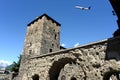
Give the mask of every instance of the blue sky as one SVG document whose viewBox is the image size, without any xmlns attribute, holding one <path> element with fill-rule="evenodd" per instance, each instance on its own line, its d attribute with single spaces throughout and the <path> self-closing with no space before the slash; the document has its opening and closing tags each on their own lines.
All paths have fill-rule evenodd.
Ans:
<svg viewBox="0 0 120 80">
<path fill-rule="evenodd" d="M 50 0 L 52 1 L 48 0 L 0 0 L 0 61 L 11 63 L 18 60 L 18 56 L 22 53 L 22 48 L 23 50 L 25 36 L 26 34 L 27 24 L 33 20 L 38 16 L 42 15 L 44 13 L 48 14 L 51 17 L 60 23 L 61 23 L 61 36 L 60 41 L 61 45 L 65 44 L 65 47 L 70 48 L 75 46 L 73 45 L 81 45 L 89 43 L 112 37 L 112 33 L 117 29 L 116 18 L 117 17 L 112 15 L 112 10 L 113 10 L 109 2 L 109 0 Z M 87 7 L 91 6 L 91 10 L 83 11 L 85 10 L 80 10 L 75 8 L 76 5 L 81 5 L 79 6 Z"/>
</svg>

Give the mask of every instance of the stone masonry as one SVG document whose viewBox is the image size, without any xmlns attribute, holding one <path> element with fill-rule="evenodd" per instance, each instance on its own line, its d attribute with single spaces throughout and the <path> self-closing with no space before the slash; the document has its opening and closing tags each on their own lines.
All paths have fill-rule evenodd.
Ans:
<svg viewBox="0 0 120 80">
<path fill-rule="evenodd" d="M 59 36 L 60 32 L 60 24 L 45 14 L 43 14 L 43 15 L 39 17 L 29 24 L 28 24 L 26 37 L 24 45 L 23 54 L 19 71 L 19 75 L 15 78 L 18 80 L 119 80 L 120 78 L 120 53 L 120 37 L 111 38 L 104 40 L 96 42 L 81 46 L 69 49 L 64 49 L 60 50 L 60 46 L 59 42 L 60 40 Z"/>
</svg>

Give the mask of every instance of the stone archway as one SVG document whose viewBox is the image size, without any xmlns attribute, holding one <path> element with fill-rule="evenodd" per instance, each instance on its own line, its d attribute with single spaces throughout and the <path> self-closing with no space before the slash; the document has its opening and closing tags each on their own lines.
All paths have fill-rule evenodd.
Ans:
<svg viewBox="0 0 120 80">
<path fill-rule="evenodd" d="M 70 58 L 62 58 L 57 61 L 55 61 L 49 71 L 49 74 L 50 80 L 58 80 L 58 77 L 61 70 L 65 65 L 69 63 L 70 64 L 75 63 L 75 60 L 74 60 Z"/>
<path fill-rule="evenodd" d="M 71 80 L 78 80 L 74 77 L 72 77 Z"/>
<path fill-rule="evenodd" d="M 110 71 L 112 72 L 107 72 L 104 76 L 103 80 L 120 80 L 120 72 L 116 71 Z"/>
<path fill-rule="evenodd" d="M 65 80 L 78 80 L 76 79 L 82 80 L 86 80 L 85 76 L 86 76 L 84 71 L 82 67 L 80 66 L 82 65 L 79 65 L 76 63 L 69 64 L 69 63 L 65 65 L 60 71 L 58 78 L 58 80 L 62 80 L 63 78 L 61 77 L 65 76 Z"/>
<path fill-rule="evenodd" d="M 66 76 L 64 75 L 62 75 L 61 78 L 61 80 L 66 80 Z"/>
<path fill-rule="evenodd" d="M 39 80 L 39 76 L 40 75 L 36 74 L 32 76 L 32 80 Z"/>
</svg>

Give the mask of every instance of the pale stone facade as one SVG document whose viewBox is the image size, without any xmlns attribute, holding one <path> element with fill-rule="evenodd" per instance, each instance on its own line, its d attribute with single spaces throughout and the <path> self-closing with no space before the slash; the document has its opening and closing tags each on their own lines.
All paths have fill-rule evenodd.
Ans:
<svg viewBox="0 0 120 80">
<path fill-rule="evenodd" d="M 60 24 L 56 22 L 48 16 L 45 14 L 43 14 L 43 15 L 39 17 L 35 20 L 33 21 L 29 24 L 28 24 L 26 36 L 24 47 L 23 54 L 24 55 L 34 56 L 44 54 L 51 52 L 60 50 L 60 42 L 59 44 L 60 40 L 59 42 L 60 38 L 59 40 L 60 34 L 59 35 L 60 31 Z"/>
<path fill-rule="evenodd" d="M 21 63 L 18 77 L 15 79 L 20 80 L 119 80 L 120 62 L 119 63 L 120 57 L 120 37 L 114 38 L 112 38 L 104 40 L 89 44 L 74 48 L 68 49 L 60 50 L 59 38 L 60 38 L 59 34 L 60 30 L 60 24 L 45 14 L 44 14 L 29 24 L 28 23 L 28 27 L 25 41 L 22 59 Z"/>
</svg>

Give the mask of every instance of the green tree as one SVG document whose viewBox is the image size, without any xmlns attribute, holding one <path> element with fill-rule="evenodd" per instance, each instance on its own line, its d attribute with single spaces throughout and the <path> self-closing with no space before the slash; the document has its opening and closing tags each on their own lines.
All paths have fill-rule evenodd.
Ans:
<svg viewBox="0 0 120 80">
<path fill-rule="evenodd" d="M 13 66 L 11 67 L 10 71 L 18 73 L 19 71 L 20 64 L 22 56 L 21 54 L 18 58 L 19 58 L 18 62 L 13 61 L 15 62 L 13 62 Z"/>
</svg>

